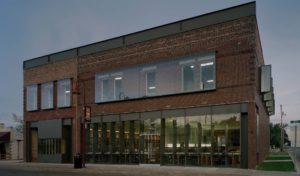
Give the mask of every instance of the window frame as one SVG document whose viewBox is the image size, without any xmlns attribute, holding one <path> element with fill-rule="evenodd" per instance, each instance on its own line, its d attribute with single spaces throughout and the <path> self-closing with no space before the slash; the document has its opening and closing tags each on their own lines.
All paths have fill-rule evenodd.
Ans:
<svg viewBox="0 0 300 176">
<path fill-rule="evenodd" d="M 199 84 L 199 91 L 215 90 L 216 88 L 216 72 L 215 57 L 213 58 L 200 59 L 198 60 L 199 64 L 199 79 L 200 77 Z M 202 72 L 202 68 L 205 67 L 200 65 L 209 63 L 212 62 L 213 68 L 213 80 L 214 84 L 213 88 L 205 89 L 204 84 L 202 81 L 203 76 Z"/>
<path fill-rule="evenodd" d="M 48 81 L 50 82 L 42 83 L 41 86 L 41 109 L 44 110 L 53 109 L 54 107 L 54 82 L 52 81 Z M 44 100 L 48 102 L 45 104 Z M 47 95 L 44 95 L 45 94 Z"/>
<path fill-rule="evenodd" d="M 59 108 L 63 108 L 72 107 L 72 80 L 71 78 L 67 78 L 65 79 L 57 80 L 57 96 L 56 94 L 57 98 L 57 107 Z M 64 82 L 69 81 L 69 103 L 64 103 L 63 105 L 59 105 L 61 104 L 60 101 L 61 99 L 59 95 L 60 95 L 60 86 L 65 87 L 66 87 L 66 83 Z M 68 90 L 64 90 L 64 96 L 65 98 L 63 99 L 66 99 L 67 95 L 66 97 L 66 91 Z M 67 101 L 63 101 L 65 102 Z"/>
<path fill-rule="evenodd" d="M 34 84 L 26 86 L 26 110 L 29 112 L 33 111 L 37 111 L 39 109 L 38 106 L 38 84 Z M 31 96 L 29 94 L 29 90 L 33 88 L 35 88 L 35 95 L 31 95 Z M 34 96 L 33 99 L 36 100 L 32 102 L 34 103 L 30 104 L 29 102 L 29 97 Z M 29 107 L 29 103 L 30 105 Z"/>
<path fill-rule="evenodd" d="M 191 60 L 182 61 L 179 63 L 181 71 L 181 92 L 185 93 L 186 92 L 193 92 L 198 90 L 196 89 L 195 88 L 195 81 L 196 77 L 195 72 L 197 66 L 196 61 L 195 59 L 189 59 Z M 184 90 L 185 87 L 184 82 L 185 78 L 184 80 L 184 68 L 187 67 L 187 66 L 191 68 L 192 65 L 193 67 L 193 86 L 192 90 Z"/>
<path fill-rule="evenodd" d="M 156 92 L 157 88 L 157 84 L 155 83 L 157 83 L 156 79 L 157 81 L 156 77 L 157 73 L 156 70 L 153 69 L 153 70 L 146 71 L 145 74 L 146 88 L 146 96 L 156 96 L 157 94 L 157 90 Z M 154 90 L 155 89 L 153 94 L 149 94 L 149 90 L 148 83 L 149 85 L 148 81 L 149 80 L 148 78 L 148 74 L 151 74 L 149 73 L 154 73 L 154 88 L 155 86 Z"/>
</svg>

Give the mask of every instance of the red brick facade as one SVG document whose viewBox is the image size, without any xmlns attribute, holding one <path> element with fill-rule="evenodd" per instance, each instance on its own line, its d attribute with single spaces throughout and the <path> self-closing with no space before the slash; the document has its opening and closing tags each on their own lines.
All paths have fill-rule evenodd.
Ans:
<svg viewBox="0 0 300 176">
<path fill-rule="evenodd" d="M 231 21 L 217 24 L 148 41 L 79 57 L 78 59 L 71 59 L 64 61 L 28 69 L 24 71 L 24 86 L 43 83 L 49 81 L 54 81 L 65 78 L 72 78 L 72 82 L 73 90 L 75 90 L 77 77 L 79 81 L 79 96 L 73 93 L 72 100 L 72 108 L 57 109 L 54 102 L 54 109 L 50 110 L 34 112 L 26 112 L 26 94 L 24 89 L 24 118 L 25 122 L 40 120 L 63 118 L 73 118 L 73 149 L 74 154 L 79 151 L 80 143 L 80 136 L 78 132 L 80 128 L 79 117 L 83 115 L 83 104 L 91 106 L 92 110 L 92 116 L 133 112 L 140 112 L 154 110 L 168 109 L 197 106 L 239 103 L 248 103 L 248 167 L 253 168 L 266 157 L 269 147 L 269 118 L 260 94 L 260 88 L 259 67 L 264 64 L 258 31 L 256 18 L 254 15 Z M 176 57 L 206 52 L 208 51 L 216 51 L 216 90 L 204 92 L 182 94 L 122 101 L 116 102 L 95 104 L 95 75 L 97 72 L 154 62 L 155 61 L 168 60 Z M 259 139 L 256 138 L 256 116 L 257 112 L 259 117 Z M 259 145 L 259 155 L 256 150 L 257 141 Z"/>
</svg>

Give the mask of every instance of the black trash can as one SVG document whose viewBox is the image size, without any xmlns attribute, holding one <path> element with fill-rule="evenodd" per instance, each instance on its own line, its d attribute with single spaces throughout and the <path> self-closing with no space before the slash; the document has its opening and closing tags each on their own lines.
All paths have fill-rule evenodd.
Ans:
<svg viewBox="0 0 300 176">
<path fill-rule="evenodd" d="M 78 168 L 82 168 L 82 158 L 80 154 L 81 153 L 77 153 L 74 157 L 74 168 L 77 169 Z"/>
</svg>

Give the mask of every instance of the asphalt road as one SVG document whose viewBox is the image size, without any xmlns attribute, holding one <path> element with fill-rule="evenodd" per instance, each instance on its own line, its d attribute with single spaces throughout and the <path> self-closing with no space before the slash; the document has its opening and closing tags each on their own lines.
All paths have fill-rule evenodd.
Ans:
<svg viewBox="0 0 300 176">
<path fill-rule="evenodd" d="M 58 170 L 55 169 L 51 170 L 40 170 L 36 168 L 28 168 L 24 169 L 23 167 L 19 168 L 14 166 L 0 165 L 0 176 L 58 176 L 62 175 L 65 176 L 93 176 L 98 175 L 100 174 L 92 173 L 74 172 Z M 112 175 L 104 174 L 108 176 L 114 176 Z"/>
</svg>

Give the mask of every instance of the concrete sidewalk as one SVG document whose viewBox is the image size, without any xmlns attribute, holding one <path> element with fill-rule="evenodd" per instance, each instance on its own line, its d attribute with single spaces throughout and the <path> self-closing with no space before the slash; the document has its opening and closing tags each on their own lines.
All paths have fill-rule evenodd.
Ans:
<svg viewBox="0 0 300 176">
<path fill-rule="evenodd" d="M 17 170 L 46 171 L 52 171 L 66 173 L 66 172 L 71 173 L 98 174 L 96 175 L 118 175 L 123 176 L 127 175 L 134 176 L 149 176 L 156 175 L 179 176 L 185 175 L 188 176 L 203 175 L 222 176 L 231 175 L 237 176 L 241 175 L 242 176 L 279 176 L 283 175 L 287 176 L 292 175 L 299 175 L 299 173 L 293 172 L 275 172 L 261 171 L 246 169 L 225 168 L 203 167 L 185 167 L 167 166 L 145 165 L 118 165 L 96 164 L 87 164 L 86 168 L 78 169 L 73 169 L 73 164 L 60 164 L 38 163 L 27 163 L 20 161 L 0 161 L 0 166 L 13 168 Z"/>
</svg>

